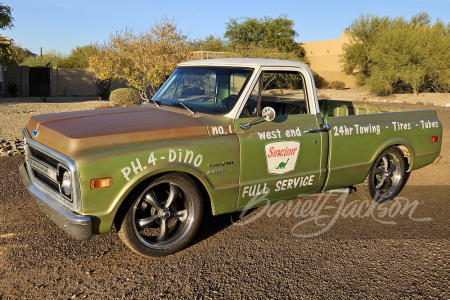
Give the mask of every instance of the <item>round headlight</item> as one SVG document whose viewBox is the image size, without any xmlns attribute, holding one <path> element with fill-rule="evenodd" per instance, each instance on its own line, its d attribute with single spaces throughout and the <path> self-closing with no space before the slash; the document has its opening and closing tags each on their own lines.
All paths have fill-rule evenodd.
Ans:
<svg viewBox="0 0 450 300">
<path fill-rule="evenodd" d="M 63 178 L 61 186 L 64 193 L 67 196 L 71 194 L 71 180 L 70 175 L 68 171 L 67 171 L 63 173 Z"/>
</svg>

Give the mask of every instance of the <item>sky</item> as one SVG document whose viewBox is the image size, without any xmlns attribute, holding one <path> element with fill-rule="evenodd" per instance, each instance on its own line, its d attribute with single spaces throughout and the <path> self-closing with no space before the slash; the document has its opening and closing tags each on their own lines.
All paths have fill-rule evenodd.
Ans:
<svg viewBox="0 0 450 300">
<path fill-rule="evenodd" d="M 223 36 L 230 18 L 253 17 L 260 18 L 267 16 L 275 18 L 284 13 L 295 23 L 294 29 L 298 32 L 297 42 L 306 42 L 341 38 L 341 32 L 362 14 L 370 14 L 393 17 L 402 16 L 408 19 L 422 11 L 426 11 L 433 19 L 433 24 L 438 17 L 446 24 L 450 22 L 450 0 L 348 0 L 344 1 L 284 0 L 280 1 L 252 0 L 202 1 L 195 0 L 185 1 L 174 0 L 170 1 L 132 0 L 123 1 L 111 0 L 17 0 L 2 1 L 3 5 L 11 6 L 14 28 L 0 31 L 1 34 L 13 39 L 15 43 L 37 54 L 42 46 L 44 52 L 55 50 L 68 55 L 72 49 L 78 46 L 107 41 L 111 33 L 127 28 L 133 28 L 135 32 L 147 31 L 156 22 L 165 17 L 173 19 L 178 28 L 191 39 L 198 39 L 210 35 Z"/>
</svg>

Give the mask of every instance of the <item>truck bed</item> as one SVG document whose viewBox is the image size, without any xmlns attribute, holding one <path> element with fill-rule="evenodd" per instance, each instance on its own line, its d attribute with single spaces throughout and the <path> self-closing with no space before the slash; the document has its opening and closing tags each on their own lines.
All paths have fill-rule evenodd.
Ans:
<svg viewBox="0 0 450 300">
<path fill-rule="evenodd" d="M 378 104 L 347 101 L 337 100 L 323 99 L 319 101 L 319 105 L 322 117 L 326 118 L 331 117 L 350 116 L 355 115 L 376 114 L 381 113 L 400 112 L 413 111 L 417 111 L 421 109 L 408 108 L 397 106 Z"/>
<path fill-rule="evenodd" d="M 396 146 L 403 150 L 406 156 L 411 157 L 408 171 L 420 168 L 433 162 L 440 153 L 440 142 L 432 143 L 432 137 L 442 135 L 442 129 L 435 110 L 425 110 L 388 105 L 334 100 L 319 100 L 319 105 L 322 116 L 330 127 L 328 137 L 329 141 L 328 170 L 328 175 L 325 187 L 326 190 L 344 186 L 357 182 L 363 182 L 373 162 L 380 153 L 389 146 Z"/>
</svg>

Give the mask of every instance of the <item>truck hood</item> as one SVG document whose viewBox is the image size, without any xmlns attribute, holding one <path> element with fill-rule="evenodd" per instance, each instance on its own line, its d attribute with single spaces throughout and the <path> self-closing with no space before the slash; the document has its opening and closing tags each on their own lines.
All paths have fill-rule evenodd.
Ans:
<svg viewBox="0 0 450 300">
<path fill-rule="evenodd" d="M 190 116 L 170 111 L 144 106 L 137 107 L 113 108 L 40 115 L 32 116 L 26 128 L 33 139 L 69 157 L 81 152 L 101 148 L 147 142 L 184 138 L 204 137 L 208 136 L 207 128 L 203 123 Z M 34 129 L 37 134 L 32 136 Z"/>
</svg>

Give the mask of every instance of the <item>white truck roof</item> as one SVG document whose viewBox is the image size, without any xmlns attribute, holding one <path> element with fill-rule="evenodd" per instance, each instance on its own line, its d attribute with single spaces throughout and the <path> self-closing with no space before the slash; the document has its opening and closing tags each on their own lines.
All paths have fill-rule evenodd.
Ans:
<svg viewBox="0 0 450 300">
<path fill-rule="evenodd" d="M 179 66 L 192 66 L 215 65 L 224 66 L 228 65 L 233 66 L 238 66 L 245 67 L 243 66 L 254 67 L 302 67 L 308 69 L 307 65 L 303 63 L 295 61 L 274 59 L 248 58 L 219 58 L 217 59 L 208 59 L 188 61 L 179 64 Z"/>
</svg>

